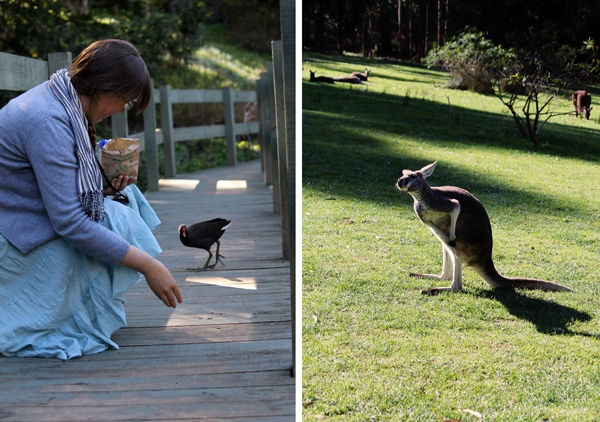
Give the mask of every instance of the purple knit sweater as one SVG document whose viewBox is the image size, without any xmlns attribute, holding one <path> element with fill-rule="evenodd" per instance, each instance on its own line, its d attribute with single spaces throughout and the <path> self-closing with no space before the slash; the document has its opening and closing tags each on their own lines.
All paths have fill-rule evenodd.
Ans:
<svg viewBox="0 0 600 422">
<path fill-rule="evenodd" d="M 129 243 L 99 223 L 93 222 L 84 212 L 78 197 L 76 183 L 77 163 L 74 134 L 68 117 L 63 107 L 54 96 L 46 82 L 30 90 L 9 102 L 0 112 L 0 232 L 8 241 L 25 254 L 40 245 L 60 236 L 82 251 L 110 265 L 118 265 L 125 255 L 129 247 Z"/>
</svg>

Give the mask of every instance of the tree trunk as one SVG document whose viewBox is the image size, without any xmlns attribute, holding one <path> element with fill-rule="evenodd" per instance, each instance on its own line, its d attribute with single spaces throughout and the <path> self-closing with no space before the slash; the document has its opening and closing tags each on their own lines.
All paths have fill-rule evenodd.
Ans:
<svg viewBox="0 0 600 422">
<path fill-rule="evenodd" d="M 423 57 L 427 56 L 427 54 L 429 46 L 429 4 L 426 4 L 425 23 L 425 38 L 423 52 Z"/>
<path fill-rule="evenodd" d="M 444 30 L 443 39 L 446 40 L 447 38 L 447 32 L 448 20 L 449 4 L 449 0 L 445 0 L 446 2 L 446 11 L 444 21 Z"/>
<path fill-rule="evenodd" d="M 399 57 L 402 59 L 404 50 L 403 45 L 402 24 L 402 15 L 401 11 L 402 7 L 402 0 L 398 0 L 397 7 L 397 21 L 398 27 L 397 40 Z"/>
<path fill-rule="evenodd" d="M 413 58 L 412 34 L 412 0 L 407 0 L 408 12 L 408 58 L 411 59 Z"/>
<path fill-rule="evenodd" d="M 441 8 L 441 0 L 438 0 L 437 4 L 438 6 L 437 25 L 437 48 L 439 49 L 441 45 L 441 15 L 442 17 Z"/>
</svg>

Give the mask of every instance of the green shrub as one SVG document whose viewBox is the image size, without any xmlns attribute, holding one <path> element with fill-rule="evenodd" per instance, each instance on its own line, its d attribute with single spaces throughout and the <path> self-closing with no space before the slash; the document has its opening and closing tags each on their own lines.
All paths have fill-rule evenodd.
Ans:
<svg viewBox="0 0 600 422">
<path fill-rule="evenodd" d="M 501 46 L 497 46 L 483 36 L 483 33 L 475 30 L 462 33 L 459 37 L 453 39 L 437 50 L 431 50 L 424 60 L 429 66 L 440 66 L 450 72 L 453 77 L 448 83 L 446 87 L 465 90 L 470 89 L 480 93 L 492 93 L 492 75 L 488 68 L 493 63 L 509 59 L 512 54 L 512 50 L 505 50 Z"/>
</svg>

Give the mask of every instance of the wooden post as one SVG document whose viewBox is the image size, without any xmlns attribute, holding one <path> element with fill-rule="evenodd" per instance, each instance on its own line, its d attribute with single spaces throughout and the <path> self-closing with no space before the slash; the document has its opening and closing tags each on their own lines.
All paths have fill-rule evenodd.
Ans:
<svg viewBox="0 0 600 422">
<path fill-rule="evenodd" d="M 235 118 L 233 96 L 233 90 L 231 86 L 228 86 L 223 89 L 223 103 L 224 109 L 225 131 L 227 150 L 227 154 L 228 166 L 235 166 L 237 163 L 237 144 L 234 130 Z"/>
<path fill-rule="evenodd" d="M 295 131 L 296 97 L 295 93 L 296 83 L 296 77 L 295 73 L 296 41 L 295 37 L 296 25 L 295 0 L 280 0 L 280 6 L 281 26 L 283 49 L 284 91 L 285 113 L 285 128 L 287 147 L 287 159 L 288 191 L 290 218 L 289 222 L 290 230 L 290 253 L 291 291 L 292 315 L 292 347 L 293 351 L 292 362 L 292 375 L 295 375 L 295 349 L 296 345 L 295 338 L 296 333 L 295 306 L 295 296 L 296 259 L 295 243 L 296 239 L 295 232 L 296 218 L 295 213 L 296 205 L 295 198 L 296 194 L 295 179 L 296 166 L 295 157 L 296 153 L 295 142 Z"/>
<path fill-rule="evenodd" d="M 277 165 L 279 172 L 279 185 L 281 218 L 282 236 L 282 250 L 284 259 L 289 260 L 290 254 L 288 188 L 287 161 L 286 152 L 285 124 L 283 90 L 283 58 L 282 45 L 281 41 L 272 41 L 273 68 L 274 84 L 274 104 L 276 121 Z"/>
<path fill-rule="evenodd" d="M 267 81 L 268 76 L 267 72 L 260 73 L 259 88 L 259 99 L 260 121 L 260 135 L 263 139 L 262 144 L 262 153 L 264 165 L 264 178 L 266 186 L 273 184 L 272 175 L 271 138 L 270 140 L 271 131 L 270 129 L 271 125 L 270 121 L 269 100 Z"/>
<path fill-rule="evenodd" d="M 171 98 L 169 85 L 162 85 L 159 87 L 160 93 L 160 102 L 161 126 L 163 137 L 163 142 L 165 173 L 165 177 L 176 177 L 175 147 L 175 143 L 173 135 L 173 123 Z"/>
<path fill-rule="evenodd" d="M 128 130 L 127 111 L 120 113 L 114 114 L 111 116 L 112 138 L 119 137 L 125 138 L 128 137 Z"/>
<path fill-rule="evenodd" d="M 271 151 L 270 160 L 271 164 L 273 191 L 273 207 L 274 213 L 280 213 L 280 192 L 279 173 L 278 158 L 277 137 L 275 107 L 274 76 L 273 63 L 268 61 L 267 82 L 267 91 L 269 107 L 269 135 Z"/>
<path fill-rule="evenodd" d="M 48 63 L 45 61 L 24 57 L 22 57 L 6 53 L 0 52 L 0 90 L 17 91 L 26 91 L 48 80 Z"/>
<path fill-rule="evenodd" d="M 151 97 L 149 105 L 144 112 L 143 116 L 144 124 L 144 147 L 146 160 L 147 178 L 147 187 L 150 192 L 157 192 L 159 189 L 159 172 L 158 153 L 156 139 L 156 103 L 159 102 L 160 98 L 155 98 L 155 91 L 153 87 L 151 93 Z M 154 86 L 153 80 L 151 80 L 151 86 Z"/>
<path fill-rule="evenodd" d="M 59 52 L 57 53 L 48 53 L 48 79 L 54 73 L 58 70 L 64 68 L 68 68 L 72 61 L 72 52 Z"/>
<path fill-rule="evenodd" d="M 261 93 L 261 87 L 260 78 L 255 81 L 256 90 L 257 112 L 257 119 L 259 123 L 258 136 L 258 140 L 261 152 L 261 171 L 263 172 L 265 171 L 264 152 L 263 154 L 264 149 L 263 140 L 262 130 L 263 124 L 262 119 L 262 115 L 260 107 L 261 101 L 262 101 L 260 97 Z"/>
</svg>

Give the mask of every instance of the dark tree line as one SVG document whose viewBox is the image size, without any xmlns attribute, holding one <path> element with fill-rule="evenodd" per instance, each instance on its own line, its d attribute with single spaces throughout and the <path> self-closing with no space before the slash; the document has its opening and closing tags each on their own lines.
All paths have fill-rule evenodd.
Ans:
<svg viewBox="0 0 600 422">
<path fill-rule="evenodd" d="M 369 56 L 390 57 L 412 60 L 420 60 L 432 49 L 436 48 L 469 27 L 481 29 L 494 43 L 509 47 L 525 48 L 550 42 L 574 45 L 590 38 L 600 40 L 600 0 L 533 0 L 526 2 L 519 0 L 334 0 L 326 2 L 319 0 L 303 0 L 303 48 L 312 51 L 334 53 L 351 52 Z"/>
</svg>

